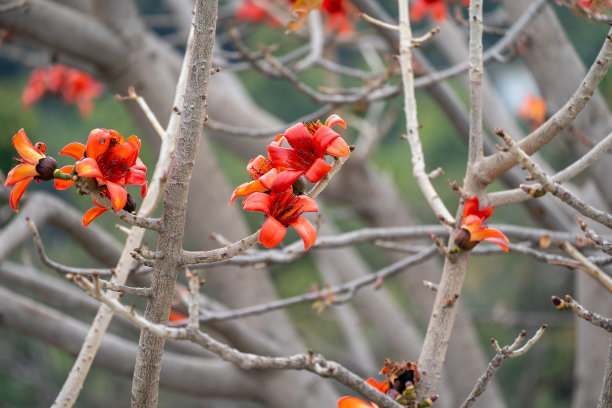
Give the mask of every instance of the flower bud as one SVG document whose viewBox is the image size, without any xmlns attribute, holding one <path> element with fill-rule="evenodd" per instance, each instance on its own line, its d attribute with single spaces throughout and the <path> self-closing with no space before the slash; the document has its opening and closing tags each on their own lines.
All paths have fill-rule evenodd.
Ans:
<svg viewBox="0 0 612 408">
<path fill-rule="evenodd" d="M 301 195 L 305 193 L 306 191 L 307 185 L 308 185 L 306 177 L 302 175 L 292 184 L 293 190 L 293 194 L 296 195 Z"/>
<path fill-rule="evenodd" d="M 57 168 L 57 164 L 56 160 L 52 157 L 44 157 L 37 162 L 39 163 L 35 166 L 36 172 L 40 175 L 36 178 L 43 181 L 52 180 L 54 172 Z"/>
<path fill-rule="evenodd" d="M 460 228 L 455 234 L 454 238 L 456 246 L 464 250 L 470 250 L 474 248 L 479 241 L 470 242 L 471 236 L 470 232 L 464 228 Z"/>
<path fill-rule="evenodd" d="M 134 213 L 136 209 L 136 203 L 135 201 L 129 193 L 127 195 L 127 200 L 125 205 L 122 209 L 130 213 Z"/>
</svg>

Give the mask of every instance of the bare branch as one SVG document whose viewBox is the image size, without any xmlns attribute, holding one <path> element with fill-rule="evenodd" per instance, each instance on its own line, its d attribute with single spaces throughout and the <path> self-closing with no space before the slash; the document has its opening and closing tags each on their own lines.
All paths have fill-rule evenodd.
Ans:
<svg viewBox="0 0 612 408">
<path fill-rule="evenodd" d="M 603 271 L 589 260 L 579 251 L 572 245 L 568 242 L 564 241 L 560 243 L 560 247 L 568 253 L 573 258 L 578 261 L 584 266 L 584 270 L 603 285 L 612 293 L 612 278 Z"/>
<path fill-rule="evenodd" d="M 593 241 L 595 246 L 603 251 L 607 254 L 612 255 L 612 243 L 605 239 L 601 237 L 576 215 L 576 219 L 580 227 L 588 238 Z"/>
<path fill-rule="evenodd" d="M 526 353 L 542 336 L 547 328 L 547 324 L 543 324 L 535 334 L 524 346 L 517 350 L 517 348 L 522 342 L 526 334 L 523 330 L 512 345 L 500 348 L 496 340 L 491 338 L 491 342 L 497 353 L 490 362 L 484 374 L 479 379 L 471 393 L 461 406 L 461 408 L 466 408 L 471 407 L 476 400 L 485 390 L 488 384 L 496 373 L 503 361 L 512 358 L 517 357 Z"/>
<path fill-rule="evenodd" d="M 602 328 L 612 334 L 612 318 L 608 318 L 600 315 L 585 308 L 571 297 L 570 295 L 566 295 L 564 300 L 556 296 L 552 296 L 551 299 L 553 303 L 558 310 L 570 310 L 579 317 L 594 325 Z"/>
</svg>

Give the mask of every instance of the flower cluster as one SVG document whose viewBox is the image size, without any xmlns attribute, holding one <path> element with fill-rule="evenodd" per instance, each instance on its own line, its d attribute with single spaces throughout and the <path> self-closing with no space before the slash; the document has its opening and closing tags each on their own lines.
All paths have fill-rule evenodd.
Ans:
<svg viewBox="0 0 612 408">
<path fill-rule="evenodd" d="M 64 147 L 60 154 L 71 156 L 77 160 L 76 164 L 57 169 L 56 159 L 45 155 L 46 147 L 42 142 L 32 145 L 22 128 L 13 138 L 13 144 L 20 156 L 16 160 L 22 163 L 12 169 L 7 176 L 5 187 L 14 186 L 10 196 L 10 204 L 14 210 L 18 212 L 18 202 L 31 180 L 42 181 L 54 180 L 55 187 L 59 190 L 67 189 L 81 178 L 91 178 L 102 195 L 110 199 L 114 210 L 118 211 L 122 209 L 132 213 L 135 209 L 135 200 L 127 193 L 126 184 L 141 186 L 141 197 L 147 192 L 146 167 L 139 157 L 140 141 L 137 137 L 132 135 L 126 140 L 114 130 L 100 129 L 92 130 L 85 145 L 78 143 L 71 143 Z M 82 225 L 88 225 L 94 218 L 108 210 L 93 199 L 95 206 L 85 213 Z"/>
<path fill-rule="evenodd" d="M 530 124 L 531 130 L 534 130 L 546 121 L 547 105 L 544 99 L 532 93 L 527 93 L 523 99 L 518 109 L 518 116 Z"/>
<path fill-rule="evenodd" d="M 436 22 L 440 22 L 446 20 L 448 17 L 448 4 L 457 0 L 415 0 L 410 9 L 410 16 L 413 21 L 418 22 L 424 19 L 427 14 L 431 15 L 432 19 Z M 461 0 L 464 6 L 469 6 L 469 0 Z"/>
<path fill-rule="evenodd" d="M 22 95 L 22 104 L 25 109 L 29 108 L 46 94 L 60 94 L 64 102 L 68 104 L 75 104 L 78 106 L 80 113 L 83 117 L 89 116 L 93 110 L 93 100 L 101 96 L 104 88 L 103 84 L 95 80 L 88 74 L 79 70 L 67 67 L 61 64 L 56 64 L 49 66 L 35 69 L 31 74 L 27 85 Z"/>
<path fill-rule="evenodd" d="M 300 28 L 306 19 L 309 12 L 315 9 L 320 9 L 327 17 L 327 26 L 329 30 L 336 31 L 340 34 L 351 34 L 354 30 L 353 24 L 348 18 L 348 12 L 353 10 L 353 7 L 348 0 L 286 0 L 292 4 L 292 11 L 295 16 L 294 21 L 289 22 L 287 26 L 287 31 L 294 31 Z M 280 21 L 274 14 L 272 10 L 275 6 L 274 2 L 267 0 L 244 0 L 236 11 L 235 16 L 236 20 L 240 22 L 251 22 L 255 23 L 266 22 L 273 27 L 277 27 L 281 25 Z"/>
<path fill-rule="evenodd" d="M 411 362 L 407 361 L 400 363 L 393 362 L 386 358 L 385 364 L 380 373 L 386 375 L 386 381 L 378 382 L 372 378 L 368 378 L 367 383 L 379 391 L 392 397 L 395 401 L 404 406 L 416 407 L 421 408 L 430 407 L 437 400 L 438 396 L 436 395 L 426 398 L 417 403 L 418 399 L 415 389 L 415 385 L 420 381 L 421 376 L 418 370 L 416 362 Z M 371 402 L 366 402 L 355 397 L 345 396 L 338 401 L 338 408 L 377 408 L 378 406 Z"/>
<path fill-rule="evenodd" d="M 265 247 L 270 248 L 279 244 L 286 235 L 286 228 L 290 226 L 296 229 L 304 241 L 305 250 L 309 248 L 316 241 L 316 231 L 310 222 L 300 215 L 305 212 L 318 212 L 318 207 L 315 201 L 307 195 L 303 195 L 305 182 L 302 177 L 314 183 L 319 182 L 332 168 L 325 160 L 326 154 L 338 157 L 346 157 L 350 152 L 349 145 L 331 128 L 338 124 L 345 128 L 345 122 L 337 115 L 331 115 L 323 125 L 320 121 L 308 124 L 299 123 L 286 130 L 284 134 L 277 136 L 273 142 L 268 145 L 268 157 L 259 156 L 251 160 L 246 167 L 253 180 L 236 187 L 230 200 L 231 205 L 238 196 L 246 197 L 243 202 L 243 208 L 248 211 L 260 211 L 268 216 L 262 228 L 259 237 L 259 242 Z M 286 140 L 290 148 L 281 146 Z"/>
<path fill-rule="evenodd" d="M 464 210 L 461 228 L 455 235 L 455 243 L 459 249 L 466 250 L 470 250 L 476 246 L 479 242 L 484 241 L 494 242 L 500 246 L 504 252 L 508 252 L 507 246 L 509 242 L 508 238 L 500 231 L 496 229 L 488 228 L 483 226 L 484 221 L 490 217 L 494 211 L 494 207 L 490 206 L 479 209 L 479 202 L 478 197 L 474 196 L 465 201 Z"/>
</svg>

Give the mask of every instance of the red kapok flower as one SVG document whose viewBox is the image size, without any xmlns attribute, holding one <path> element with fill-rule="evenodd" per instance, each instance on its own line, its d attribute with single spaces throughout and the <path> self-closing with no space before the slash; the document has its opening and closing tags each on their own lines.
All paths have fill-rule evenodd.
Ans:
<svg viewBox="0 0 612 408">
<path fill-rule="evenodd" d="M 422 20 L 429 13 L 435 22 L 440 22 L 446 20 L 448 16 L 448 3 L 456 0 L 415 0 L 410 9 L 410 16 L 413 21 L 418 22 Z M 461 0 L 464 6 L 469 6 L 469 0 Z"/>
<path fill-rule="evenodd" d="M 337 115 L 331 115 L 323 125 L 319 121 L 309 124 L 299 123 L 287 129 L 284 135 L 292 148 L 284 148 L 272 145 L 268 146 L 269 157 L 273 166 L 279 168 L 286 168 L 273 180 L 272 191 L 283 191 L 290 187 L 303 173 L 310 182 L 318 182 L 328 173 L 332 166 L 324 161 L 325 153 L 342 158 L 350 153 L 349 147 L 339 134 L 330 128 L 337 124 L 346 127 L 345 121 Z"/>
<path fill-rule="evenodd" d="M 297 230 L 304 242 L 305 249 L 310 248 L 316 239 L 316 231 L 310 222 L 306 218 L 299 216 L 304 212 L 318 212 L 318 207 L 315 201 L 311 198 L 307 196 L 296 196 L 292 194 L 290 189 L 277 193 L 273 191 L 269 194 L 258 192 L 253 193 L 243 200 L 243 208 L 248 211 L 261 211 L 269 216 L 263 225 L 259 237 L 259 241 L 265 248 L 271 248 L 277 245 L 282 241 L 286 234 L 286 227 L 291 226 Z"/>
<path fill-rule="evenodd" d="M 46 181 L 53 178 L 53 173 L 57 167 L 57 163 L 55 159 L 44 154 L 46 147 L 44 143 L 37 143 L 33 147 L 23 128 L 12 139 L 13 145 L 21 157 L 15 159 L 21 163 L 9 171 L 4 187 L 8 187 L 14 185 L 9 198 L 11 207 L 17 212 L 18 210 L 18 202 L 29 184 L 34 179 L 37 183 L 41 180 Z"/>
<path fill-rule="evenodd" d="M 508 238 L 500 231 L 496 229 L 487 228 L 482 226 L 483 222 L 491 216 L 495 207 L 489 206 L 479 209 L 479 202 L 478 197 L 474 196 L 465 201 L 463 218 L 461 228 L 457 233 L 455 237 L 455 242 L 458 247 L 464 250 L 470 250 L 476 246 L 480 241 L 487 241 L 497 243 L 505 252 L 509 252 L 507 246 L 509 242 Z"/>
<path fill-rule="evenodd" d="M 230 206 L 238 196 L 247 196 L 255 192 L 264 192 L 269 191 L 274 180 L 279 173 L 280 169 L 273 167 L 271 161 L 260 155 L 257 157 L 250 160 L 246 168 L 253 180 L 242 184 L 236 188 L 232 194 L 230 201 Z M 269 146 L 280 146 L 284 139 L 283 135 L 279 135 Z"/>
<path fill-rule="evenodd" d="M 546 117 L 547 105 L 544 99 L 531 93 L 527 93 L 521 103 L 518 110 L 518 114 L 521 118 L 530 123 L 532 129 L 536 128 L 546 121 Z"/>
<path fill-rule="evenodd" d="M 76 173 L 82 177 L 95 177 L 99 185 L 105 185 L 114 209 L 118 211 L 123 208 L 128 200 L 128 196 L 125 185 L 129 184 L 142 186 L 141 195 L 146 195 L 146 167 L 138 156 L 140 145 L 139 139 L 135 136 L 130 136 L 127 141 L 114 130 L 100 129 L 93 129 L 90 134 L 86 146 L 79 143 L 70 143 L 59 153 L 69 155 L 79 160 L 76 165 Z M 72 186 L 72 181 L 56 180 L 55 184 L 57 189 L 64 189 Z M 65 166 L 61 170 L 66 173 L 71 173 L 74 169 L 70 166 Z"/>
<path fill-rule="evenodd" d="M 22 105 L 27 109 L 33 104 L 43 97 L 47 93 L 61 94 L 65 103 L 77 105 L 82 116 L 86 116 L 90 115 L 93 109 L 93 99 L 98 98 L 103 92 L 103 84 L 95 80 L 88 74 L 79 70 L 67 67 L 61 64 L 57 64 L 46 67 L 36 68 L 31 74 L 27 85 L 22 95 Z"/>
<path fill-rule="evenodd" d="M 338 408 L 378 408 L 378 405 L 368 402 L 363 401 L 357 398 L 349 396 L 344 396 L 338 400 Z"/>
<path fill-rule="evenodd" d="M 188 317 L 182 313 L 174 310 L 175 309 L 171 309 L 170 312 L 168 320 L 170 322 L 182 322 L 188 319 Z"/>
<path fill-rule="evenodd" d="M 281 24 L 279 19 L 277 18 L 264 6 L 266 2 L 260 2 L 252 0 L 244 0 L 236 11 L 235 17 L 238 22 L 250 22 L 255 23 L 266 22 L 273 27 L 277 27 Z"/>
</svg>

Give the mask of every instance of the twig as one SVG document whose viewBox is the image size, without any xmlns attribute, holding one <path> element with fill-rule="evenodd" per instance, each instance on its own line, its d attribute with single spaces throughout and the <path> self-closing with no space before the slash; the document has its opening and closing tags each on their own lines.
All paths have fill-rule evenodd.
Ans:
<svg viewBox="0 0 612 408">
<path fill-rule="evenodd" d="M 509 149 L 509 151 L 522 166 L 530 173 L 532 177 L 542 185 L 542 189 L 552 194 L 564 202 L 584 215 L 611 228 L 612 228 L 612 215 L 591 206 L 573 194 L 565 188 L 552 180 L 550 176 L 533 161 L 526 152 L 521 149 L 517 143 L 500 129 L 496 129 L 495 132 L 498 136 L 502 137 Z"/>
<path fill-rule="evenodd" d="M 374 25 L 393 31 L 399 31 L 399 27 L 398 25 L 390 24 L 372 17 L 365 13 L 361 13 L 360 16 L 366 21 Z"/>
<path fill-rule="evenodd" d="M 197 270 L 193 271 L 186 269 L 185 273 L 189 283 L 189 289 L 190 293 L 189 302 L 189 316 L 188 327 L 192 329 L 199 329 L 199 297 L 200 281 Z"/>
<path fill-rule="evenodd" d="M 584 270 L 603 285 L 612 293 L 612 278 L 608 275 L 602 270 L 590 261 L 579 251 L 572 245 L 566 241 L 561 241 L 560 247 L 568 253 L 573 258 L 581 263 L 585 267 Z"/>
<path fill-rule="evenodd" d="M 404 97 L 404 108 L 407 132 L 406 139 L 409 143 L 412 157 L 413 175 L 418 185 L 429 205 L 437 216 L 446 220 L 452 222 L 454 219 L 440 198 L 426 173 L 424 156 L 418 130 L 419 126 L 417 116 L 417 109 L 414 91 L 414 76 L 412 64 L 412 54 L 410 50 L 413 39 L 409 19 L 408 2 L 404 0 L 398 0 L 399 14 L 399 28 L 400 42 L 399 59 L 401 68 Z"/>
<path fill-rule="evenodd" d="M 334 305 L 345 303 L 352 299 L 355 293 L 363 287 L 381 282 L 388 277 L 398 273 L 408 267 L 419 263 L 429 258 L 436 252 L 436 248 L 432 245 L 425 250 L 387 266 L 379 270 L 375 273 L 362 277 L 346 283 L 328 288 L 328 292 L 335 295 L 346 294 L 343 298 L 336 297 L 333 303 Z M 203 323 L 217 321 L 222 321 L 260 314 L 297 304 L 315 301 L 320 299 L 320 295 L 316 293 L 309 293 L 288 298 L 274 301 L 259 305 L 228 311 L 214 312 L 203 312 L 199 320 Z"/>
<path fill-rule="evenodd" d="M 612 244 L 607 240 L 602 238 L 593 230 L 581 219 L 576 215 L 576 219 L 580 227 L 588 238 L 593 241 L 594 245 L 601 250 L 607 254 L 612 255 Z"/>
<path fill-rule="evenodd" d="M 600 315 L 585 308 L 571 297 L 570 295 L 566 295 L 564 300 L 556 296 L 552 296 L 551 299 L 553 303 L 558 310 L 570 310 L 579 317 L 594 325 L 602 328 L 612 334 L 612 318 L 608 318 Z"/>
<path fill-rule="evenodd" d="M 112 274 L 110 269 L 101 269 L 81 268 L 71 267 L 57 263 L 48 258 L 44 250 L 44 247 L 40 236 L 36 226 L 30 218 L 26 218 L 27 225 L 33 236 L 33 241 L 37 250 L 42 263 L 62 275 L 72 274 L 73 275 L 90 275 L 96 271 L 102 276 L 111 276 Z"/>
<path fill-rule="evenodd" d="M 126 294 L 143 297 L 150 297 L 152 292 L 150 288 L 135 287 L 131 287 L 123 285 L 110 281 L 100 280 L 100 287 L 121 293 Z"/>
<path fill-rule="evenodd" d="M 131 100 L 135 100 L 138 104 L 143 112 L 146 116 L 153 127 L 160 137 L 162 141 L 167 137 L 166 130 L 162 127 L 157 118 L 150 108 L 146 102 L 144 98 L 138 95 L 133 87 L 128 87 L 128 96 L 124 96 L 116 95 L 116 99 L 121 101 L 130 99 Z"/>
<path fill-rule="evenodd" d="M 341 169 L 344 164 L 350 157 L 350 155 L 343 157 L 335 157 L 333 162 L 332 167 L 326 175 L 309 191 L 307 195 L 313 199 L 317 197 L 327 186 L 331 180 L 335 175 Z M 351 152 L 354 150 L 354 146 L 350 146 L 349 148 Z"/>
<path fill-rule="evenodd" d="M 492 346 L 493 346 L 497 353 L 490 362 L 484 374 L 479 379 L 471 393 L 461 406 L 461 408 L 466 408 L 471 407 L 478 397 L 485 391 L 488 384 L 499 368 L 504 360 L 517 357 L 526 353 L 542 336 L 547 328 L 547 324 L 543 324 L 531 339 L 522 347 L 518 349 L 517 348 L 522 342 L 527 332 L 523 330 L 516 339 L 512 345 L 501 348 L 495 339 L 491 339 Z"/>
<path fill-rule="evenodd" d="M 424 287 L 429 290 L 435 292 L 438 290 L 438 285 L 430 281 L 424 280 L 421 283 L 423 286 Z"/>
</svg>

